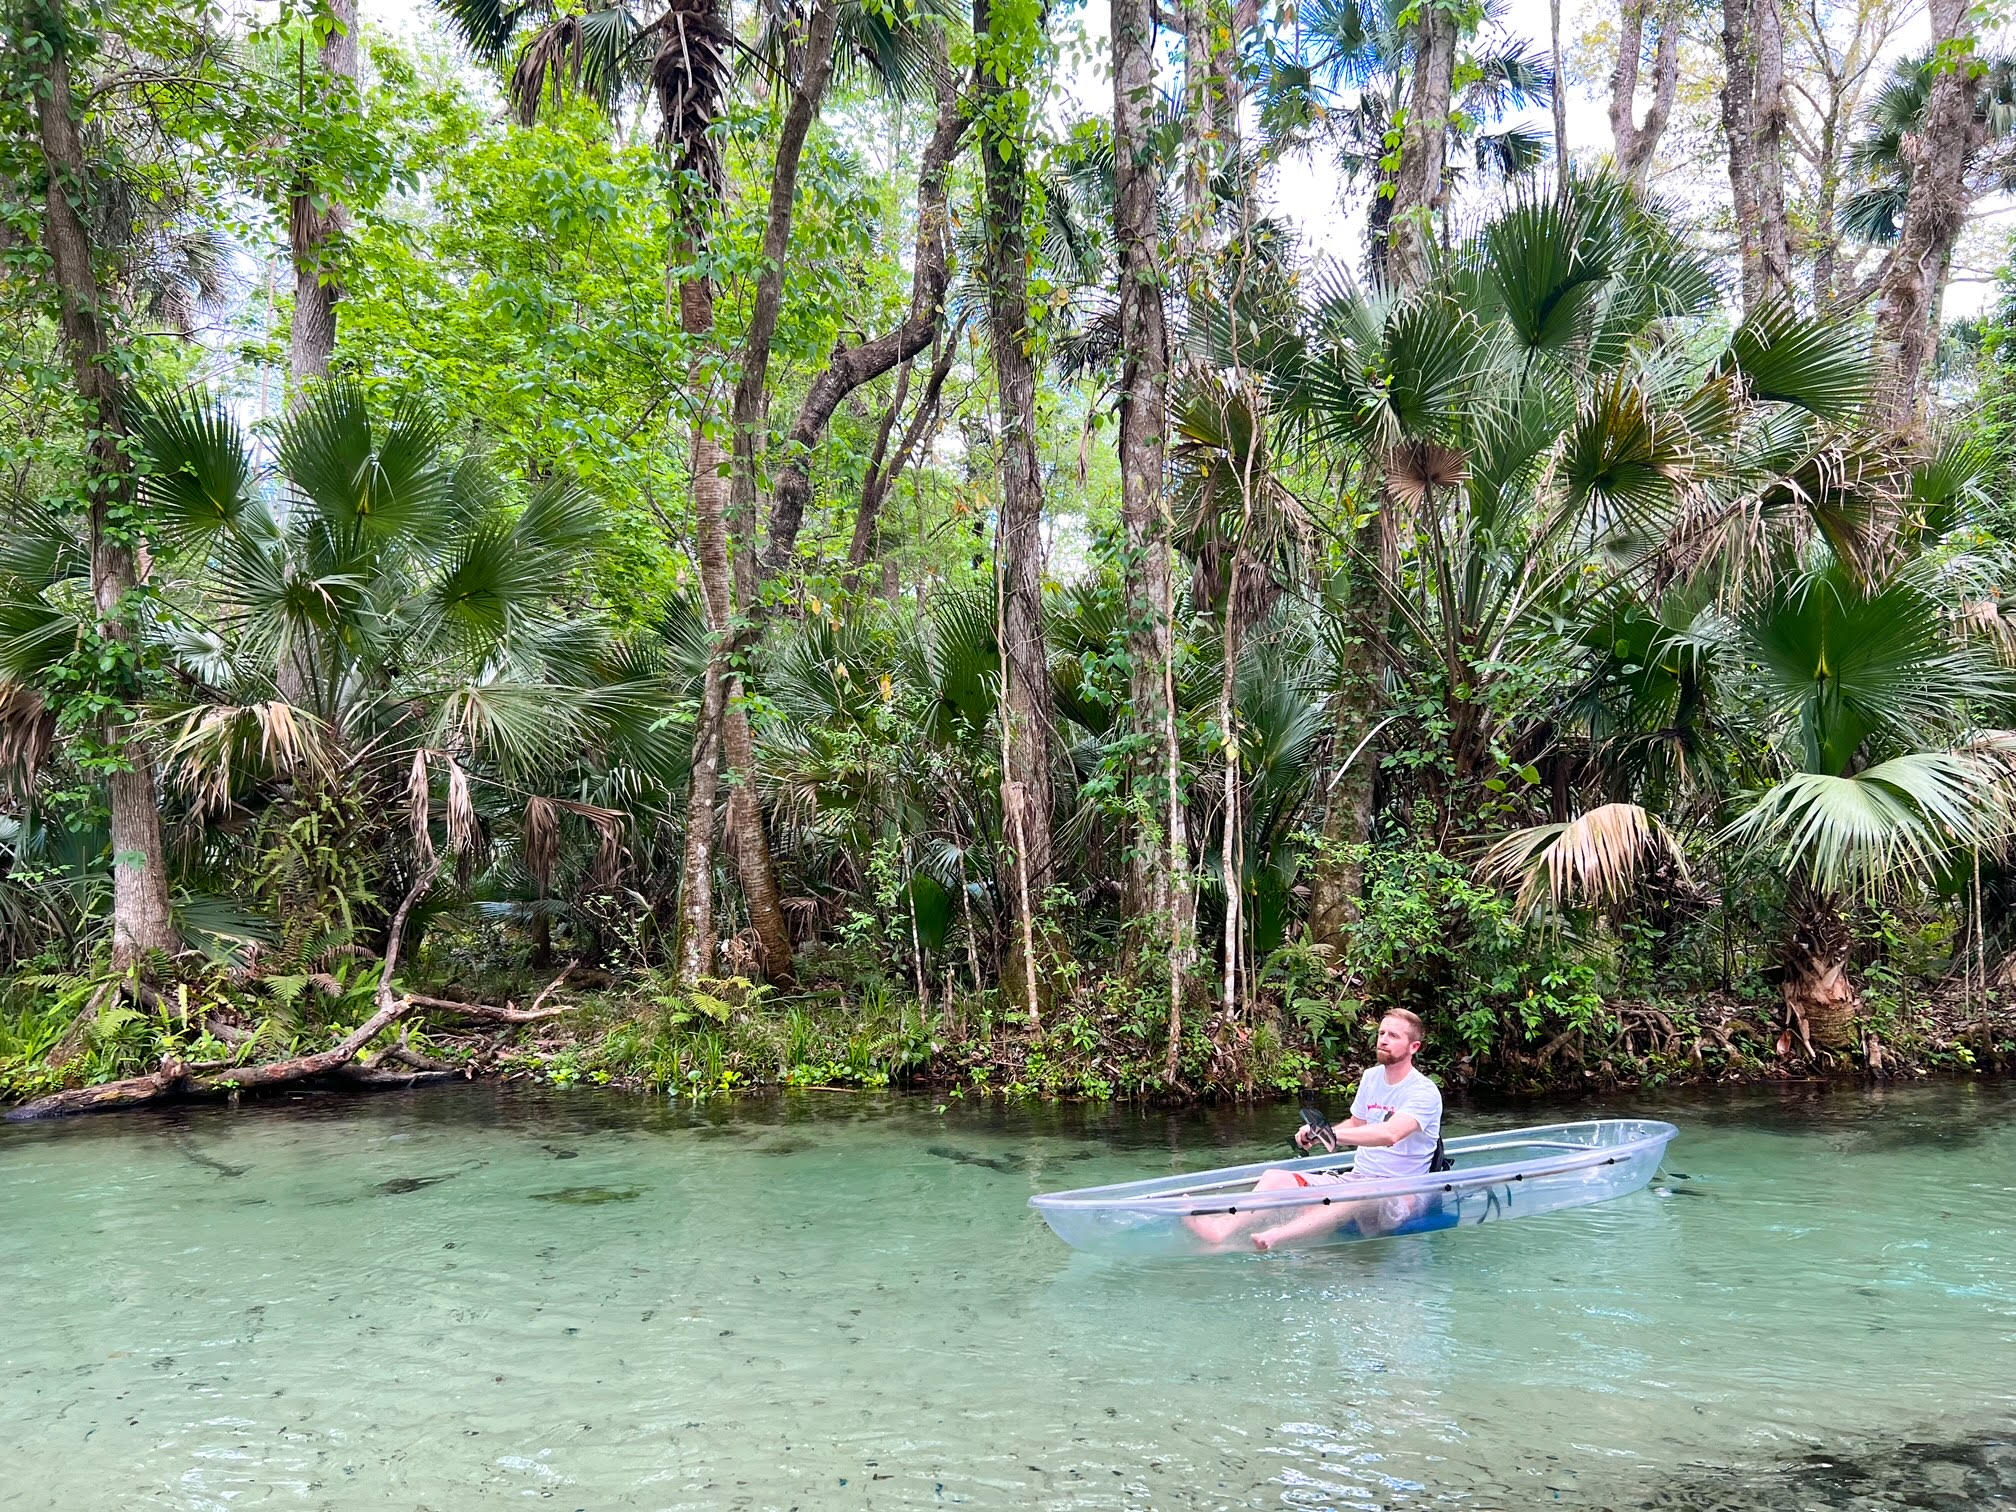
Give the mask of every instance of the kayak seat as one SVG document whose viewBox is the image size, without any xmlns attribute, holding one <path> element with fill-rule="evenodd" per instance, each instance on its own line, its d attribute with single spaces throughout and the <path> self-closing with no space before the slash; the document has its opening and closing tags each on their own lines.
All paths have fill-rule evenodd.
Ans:
<svg viewBox="0 0 2016 1512">
<path fill-rule="evenodd" d="M 1438 1173 L 1455 1169 L 1455 1160 L 1447 1154 L 1444 1140 L 1439 1134 L 1428 1168 L 1431 1173 Z"/>
</svg>

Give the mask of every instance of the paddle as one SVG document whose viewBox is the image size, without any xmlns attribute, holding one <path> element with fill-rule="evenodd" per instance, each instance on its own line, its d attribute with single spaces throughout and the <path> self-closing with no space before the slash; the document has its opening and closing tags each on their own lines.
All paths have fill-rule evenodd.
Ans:
<svg viewBox="0 0 2016 1512">
<path fill-rule="evenodd" d="M 1319 1109 L 1309 1106 L 1303 1106 L 1300 1111 L 1304 1125 L 1312 1131 L 1312 1148 L 1305 1150 L 1292 1134 L 1288 1140 L 1299 1155 L 1318 1153 L 1313 1147 L 1313 1143 L 1320 1143 L 1325 1153 L 1337 1153 L 1338 1143 L 1333 1127 L 1328 1119 Z"/>
</svg>

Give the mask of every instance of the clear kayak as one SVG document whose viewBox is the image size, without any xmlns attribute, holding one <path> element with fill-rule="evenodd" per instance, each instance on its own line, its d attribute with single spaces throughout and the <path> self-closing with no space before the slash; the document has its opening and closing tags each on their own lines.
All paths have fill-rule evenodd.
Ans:
<svg viewBox="0 0 2016 1512">
<path fill-rule="evenodd" d="M 1446 1141 L 1449 1170 L 1397 1179 L 1353 1179 L 1349 1155 L 1329 1154 L 1038 1195 L 1029 1200 L 1059 1237 L 1080 1250 L 1124 1256 L 1182 1256 L 1261 1248 L 1302 1248 L 1445 1229 L 1591 1204 L 1640 1190 L 1648 1184 L 1677 1128 L 1659 1121 L 1599 1120 L 1474 1135 Z M 1256 1192 L 1255 1183 L 1266 1171 L 1298 1172 L 1307 1183 Z"/>
</svg>

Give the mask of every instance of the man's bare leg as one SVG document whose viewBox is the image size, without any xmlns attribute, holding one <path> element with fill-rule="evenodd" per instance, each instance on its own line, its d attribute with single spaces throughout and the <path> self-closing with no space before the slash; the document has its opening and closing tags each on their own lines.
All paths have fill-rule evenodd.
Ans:
<svg viewBox="0 0 2016 1512">
<path fill-rule="evenodd" d="M 1183 1222 L 1192 1233 L 1214 1245 L 1223 1244 L 1238 1234 L 1268 1220 L 1274 1214 L 1272 1209 L 1236 1213 L 1191 1215 L 1184 1218 Z M 1279 1169 L 1269 1169 L 1261 1174 L 1251 1190 L 1254 1194 L 1274 1191 L 1301 1186 L 1294 1173 Z M 1237 1206 L 1238 1197 L 1227 1198 L 1229 1205 Z"/>
<path fill-rule="evenodd" d="M 1420 1210 L 1420 1198 L 1333 1201 L 1329 1206 L 1317 1204 L 1299 1212 L 1283 1223 L 1255 1232 L 1252 1237 L 1253 1248 L 1264 1252 L 1294 1241 L 1341 1229 L 1346 1223 L 1355 1222 L 1361 1238 L 1376 1238 L 1392 1231 Z"/>
</svg>

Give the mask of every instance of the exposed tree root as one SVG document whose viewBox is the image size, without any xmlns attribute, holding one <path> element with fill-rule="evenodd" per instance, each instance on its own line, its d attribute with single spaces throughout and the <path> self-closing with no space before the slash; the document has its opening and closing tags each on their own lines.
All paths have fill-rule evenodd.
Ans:
<svg viewBox="0 0 2016 1512">
<path fill-rule="evenodd" d="M 144 1104 L 168 1098 L 243 1092 L 336 1074 L 358 1085 L 404 1087 L 466 1075 L 462 1069 L 420 1056 L 402 1044 L 361 1065 L 357 1059 L 380 1034 L 419 1009 L 443 1010 L 490 1022 L 521 1023 L 540 1021 L 572 1011 L 568 1006 L 542 1007 L 571 971 L 571 964 L 538 995 L 530 1009 L 463 1003 L 416 994 L 396 994 L 392 984 L 408 916 L 440 870 L 435 859 L 416 880 L 391 920 L 374 1014 L 337 1044 L 322 1051 L 249 1066 L 222 1064 L 191 1065 L 171 1060 L 150 1075 L 49 1094 L 7 1112 L 9 1121 L 24 1121 Z M 393 1060 L 407 1068 L 396 1072 L 385 1068 Z"/>
</svg>

